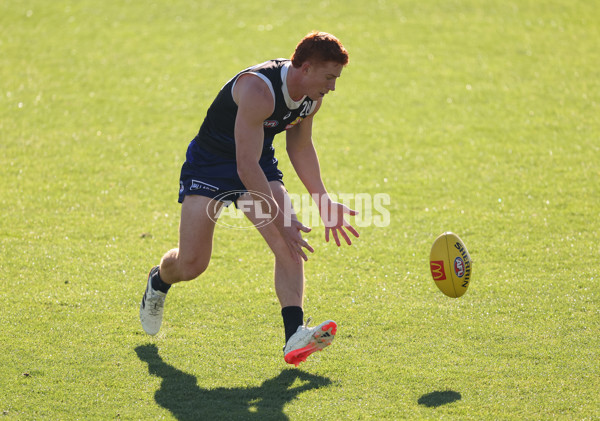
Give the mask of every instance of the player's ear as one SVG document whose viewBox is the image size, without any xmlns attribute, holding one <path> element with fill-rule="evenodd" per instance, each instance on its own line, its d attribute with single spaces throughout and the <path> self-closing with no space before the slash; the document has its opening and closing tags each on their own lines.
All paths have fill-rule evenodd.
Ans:
<svg viewBox="0 0 600 421">
<path fill-rule="evenodd" d="M 301 65 L 300 70 L 301 70 L 303 75 L 308 75 L 309 72 L 312 67 L 312 65 L 310 61 L 306 61 Z"/>
</svg>

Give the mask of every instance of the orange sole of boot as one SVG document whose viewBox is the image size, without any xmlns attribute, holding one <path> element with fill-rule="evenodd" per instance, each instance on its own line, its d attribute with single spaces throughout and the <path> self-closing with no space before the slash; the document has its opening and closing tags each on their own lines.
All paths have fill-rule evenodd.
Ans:
<svg viewBox="0 0 600 421">
<path fill-rule="evenodd" d="M 321 333 L 316 332 L 314 336 L 315 341 L 302 348 L 292 351 L 285 355 L 284 360 L 289 364 L 293 364 L 297 367 L 300 363 L 305 361 L 313 352 L 320 351 L 330 345 L 337 331 L 337 327 L 336 323 L 332 321 L 321 328 Z"/>
</svg>

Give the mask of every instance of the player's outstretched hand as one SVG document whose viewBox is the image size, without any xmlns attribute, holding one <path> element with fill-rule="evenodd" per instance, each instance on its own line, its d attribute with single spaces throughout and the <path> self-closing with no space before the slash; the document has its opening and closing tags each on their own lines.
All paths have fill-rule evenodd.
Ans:
<svg viewBox="0 0 600 421">
<path fill-rule="evenodd" d="M 338 248 L 341 244 L 339 237 L 343 237 L 348 246 L 352 244 L 352 242 L 346 231 L 347 230 L 357 238 L 360 236 L 352 225 L 345 220 L 344 215 L 354 216 L 360 212 L 350 209 L 347 205 L 332 201 L 327 204 L 325 209 L 322 210 L 321 217 L 325 225 L 325 240 L 329 243 L 330 234 L 334 239 Z"/>
</svg>

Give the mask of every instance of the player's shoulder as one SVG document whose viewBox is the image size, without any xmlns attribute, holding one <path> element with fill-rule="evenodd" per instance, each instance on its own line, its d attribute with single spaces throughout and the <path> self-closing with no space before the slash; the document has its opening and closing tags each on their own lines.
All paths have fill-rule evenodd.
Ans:
<svg viewBox="0 0 600 421">
<path fill-rule="evenodd" d="M 259 99 L 263 97 L 272 99 L 271 90 L 264 80 L 259 77 L 254 73 L 244 73 L 239 76 L 234 89 L 234 99 L 241 96 L 239 95 L 248 96 L 255 96 Z"/>
<path fill-rule="evenodd" d="M 270 89 L 261 79 L 250 73 L 241 75 L 233 90 L 233 99 L 239 110 L 245 110 L 245 113 L 266 117 L 272 113 L 274 106 L 274 99 Z"/>
<path fill-rule="evenodd" d="M 275 98 L 275 86 L 277 86 L 280 78 L 280 69 L 290 60 L 286 59 L 273 59 L 248 68 L 241 72 L 236 79 L 233 92 L 234 99 L 237 103 L 240 95 L 248 95 L 253 98 L 259 99 L 263 99 L 272 104 Z"/>
</svg>

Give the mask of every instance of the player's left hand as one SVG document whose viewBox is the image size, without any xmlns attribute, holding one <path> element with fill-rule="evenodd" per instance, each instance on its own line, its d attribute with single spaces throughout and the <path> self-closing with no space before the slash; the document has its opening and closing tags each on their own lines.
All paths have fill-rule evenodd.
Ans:
<svg viewBox="0 0 600 421">
<path fill-rule="evenodd" d="M 350 246 L 352 242 L 346 231 L 346 230 L 353 234 L 356 238 L 360 237 L 358 233 L 351 224 L 344 219 L 344 215 L 348 215 L 353 216 L 358 214 L 359 212 L 351 209 L 346 205 L 336 202 L 330 201 L 321 212 L 321 217 L 325 225 L 325 239 L 328 243 L 331 234 L 338 247 L 341 245 L 340 236 L 344 238 L 345 242 Z"/>
</svg>

